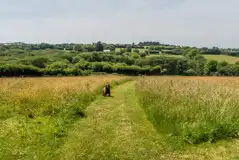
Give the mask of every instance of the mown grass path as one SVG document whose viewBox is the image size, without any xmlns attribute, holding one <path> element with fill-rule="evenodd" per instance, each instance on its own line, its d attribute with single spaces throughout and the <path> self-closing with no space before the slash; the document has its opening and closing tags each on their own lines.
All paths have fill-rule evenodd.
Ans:
<svg viewBox="0 0 239 160">
<path fill-rule="evenodd" d="M 134 82 L 129 82 L 118 87 L 112 91 L 113 98 L 106 98 L 100 97 L 87 108 L 87 117 L 75 123 L 67 138 L 64 146 L 60 149 L 59 154 L 61 159 L 137 159 L 154 159 L 160 157 L 162 144 L 158 135 L 150 122 L 148 121 L 144 112 L 139 106 L 135 95 Z"/>
<path fill-rule="evenodd" d="M 87 117 L 79 120 L 69 130 L 63 146 L 56 152 L 56 159 L 67 160 L 118 160 L 116 159 L 125 160 L 147 160 L 170 159 L 232 159 L 228 157 L 235 157 L 239 153 L 237 149 L 238 143 L 224 143 L 216 145 L 212 145 L 208 144 L 200 146 L 196 146 L 180 152 L 172 152 L 170 145 L 165 143 L 164 138 L 157 133 L 153 126 L 147 119 L 145 113 L 138 103 L 135 94 L 135 82 L 128 82 L 112 90 L 113 97 L 109 98 L 100 96 L 87 108 Z"/>
</svg>

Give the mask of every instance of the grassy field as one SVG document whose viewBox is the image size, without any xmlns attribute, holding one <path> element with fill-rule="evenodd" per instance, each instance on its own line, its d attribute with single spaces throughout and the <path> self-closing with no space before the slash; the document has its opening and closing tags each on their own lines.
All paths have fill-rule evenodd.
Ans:
<svg viewBox="0 0 239 160">
<path fill-rule="evenodd" d="M 178 55 L 164 54 L 151 54 L 147 56 L 150 57 L 154 57 L 163 56 L 170 57 L 174 57 L 179 58 L 184 56 Z"/>
<path fill-rule="evenodd" d="M 227 61 L 229 63 L 234 63 L 239 61 L 239 58 L 237 57 L 230 56 L 224 55 L 204 55 L 205 58 L 210 60 L 223 61 Z"/>
<path fill-rule="evenodd" d="M 125 50 L 127 48 L 115 48 L 115 52 L 121 52 L 121 50 Z M 140 49 L 136 49 L 140 52 L 138 53 L 145 53 L 146 51 L 146 49 L 142 48 L 144 49 L 138 48 Z M 135 47 L 134 49 L 133 47 L 131 52 L 135 53 Z"/>
<path fill-rule="evenodd" d="M 91 77 L 63 78 L 6 78 L 0 79 L 1 88 L 0 89 L 0 138 L 0 159 L 49 159 L 54 155 L 54 151 L 62 144 L 62 137 L 67 136 L 67 130 L 74 121 L 85 116 L 84 110 L 97 96 L 99 87 L 107 82 L 118 81 L 126 78 L 125 77 L 115 76 L 89 76 Z"/>
<path fill-rule="evenodd" d="M 239 61 L 239 58 L 237 57 L 230 56 L 224 55 L 203 55 L 206 59 L 211 60 L 215 60 L 220 62 L 223 61 L 227 61 L 229 63 L 234 64 L 234 63 Z M 161 54 L 152 54 L 148 56 L 151 56 L 149 57 L 160 56 L 175 57 L 184 57 L 180 55 Z"/>
<path fill-rule="evenodd" d="M 170 77 L 140 77 L 134 81 L 123 83 L 132 77 L 102 75 L 100 76 L 57 78 L 12 78 L 0 79 L 1 86 L 0 93 L 0 159 L 83 159 L 129 159 L 135 160 L 162 159 L 237 159 L 239 155 L 238 127 L 239 121 L 238 105 L 239 101 L 239 78 L 219 77 L 182 77 L 178 76 Z M 105 97 L 99 96 L 99 88 L 107 82 L 111 82 L 115 86 L 112 90 L 112 97 Z"/>
<path fill-rule="evenodd" d="M 167 137 L 175 142 L 194 144 L 199 144 L 205 142 L 216 142 L 217 140 L 238 137 L 239 133 L 239 113 L 237 111 L 239 107 L 239 83 L 238 78 L 199 78 L 161 77 L 159 78 L 144 78 L 137 82 L 137 90 L 139 95 L 140 103 L 144 108 L 150 120 L 155 126 L 156 129 L 161 133 L 167 135 Z"/>
</svg>

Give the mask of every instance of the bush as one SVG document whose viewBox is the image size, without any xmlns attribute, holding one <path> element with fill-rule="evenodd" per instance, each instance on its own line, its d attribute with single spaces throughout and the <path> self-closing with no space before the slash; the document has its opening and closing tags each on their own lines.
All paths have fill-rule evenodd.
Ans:
<svg viewBox="0 0 239 160">
<path fill-rule="evenodd" d="M 230 76 L 239 76 L 239 65 L 229 64 L 231 65 L 227 65 L 223 67 L 220 67 L 218 70 L 218 72 L 221 74 L 219 75 Z"/>
<path fill-rule="evenodd" d="M 210 60 L 206 62 L 208 63 L 205 64 L 205 69 L 204 70 L 206 75 L 211 75 L 211 73 L 215 73 L 217 70 L 218 62 L 214 60 Z"/>
<path fill-rule="evenodd" d="M 42 75 L 42 71 L 40 69 L 33 66 L 27 65 L 22 65 L 6 64 L 8 65 L 4 65 L 0 66 L 0 76 L 40 76 Z"/>
<path fill-rule="evenodd" d="M 57 69 L 46 68 L 45 70 L 44 68 L 44 75 L 53 75 L 51 76 L 61 75 L 61 76 L 65 75 L 65 73 L 64 69 L 59 68 Z"/>
<path fill-rule="evenodd" d="M 92 66 L 90 62 L 84 60 L 80 60 L 79 62 L 75 64 L 76 67 L 82 70 L 92 69 L 91 68 Z"/>
<path fill-rule="evenodd" d="M 141 72 L 145 72 L 145 70 L 138 66 L 117 66 L 115 69 L 116 72 L 121 74 L 132 75 L 137 75 L 143 73 Z"/>
<path fill-rule="evenodd" d="M 114 70 L 113 66 L 110 64 L 105 64 L 103 67 L 103 72 L 112 73 Z"/>
<path fill-rule="evenodd" d="M 83 70 L 82 73 L 83 76 L 87 76 L 91 75 L 92 72 L 89 70 Z"/>
<path fill-rule="evenodd" d="M 161 66 L 156 66 L 152 68 L 151 67 L 150 73 L 153 74 L 160 75 L 161 73 Z"/>
<path fill-rule="evenodd" d="M 188 70 L 184 73 L 189 76 L 195 76 L 196 74 L 195 70 L 191 69 Z"/>
<path fill-rule="evenodd" d="M 35 57 L 37 58 L 33 58 L 31 61 L 31 64 L 36 67 L 41 68 L 45 68 L 47 63 L 49 60 L 48 58 L 42 57 Z"/>
<path fill-rule="evenodd" d="M 81 70 L 78 68 L 67 68 L 65 69 L 64 70 L 64 75 L 71 75 L 75 76 L 82 75 L 82 70 Z"/>
<path fill-rule="evenodd" d="M 93 62 L 92 64 L 92 68 L 93 72 L 103 72 L 103 68 L 104 64 L 103 62 Z"/>
<path fill-rule="evenodd" d="M 68 63 L 67 63 L 63 61 L 57 61 L 59 62 L 55 62 L 47 66 L 47 69 L 64 69 L 68 67 Z"/>
</svg>

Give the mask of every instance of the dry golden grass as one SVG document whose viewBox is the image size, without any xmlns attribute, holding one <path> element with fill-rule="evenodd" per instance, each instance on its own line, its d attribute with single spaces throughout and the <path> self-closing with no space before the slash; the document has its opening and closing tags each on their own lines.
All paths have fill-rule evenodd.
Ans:
<svg viewBox="0 0 239 160">
<path fill-rule="evenodd" d="M 84 110 L 95 98 L 101 86 L 108 82 L 116 81 L 119 82 L 127 78 L 123 76 L 104 75 L 104 76 L 72 77 L 40 78 L 4 78 L 0 79 L 1 88 L 0 89 L 0 148 L 0 159 L 34 159 L 34 157 L 40 159 L 46 159 L 52 157 L 55 151 L 62 142 L 62 137 L 66 135 L 68 127 L 78 118 L 84 116 Z"/>
<path fill-rule="evenodd" d="M 13 113 L 36 114 L 41 114 L 46 111 L 52 108 L 56 108 L 63 109 L 58 107 L 74 98 L 75 95 L 84 94 L 92 94 L 96 91 L 97 87 L 101 86 L 106 83 L 116 80 L 124 79 L 126 77 L 120 76 L 115 76 L 110 75 L 106 76 L 100 76 L 78 77 L 73 77 L 39 78 L 6 78 L 0 79 L 1 88 L 0 89 L 0 100 L 1 104 L 0 111 L 5 114 L 0 114 L 0 118 L 3 117 L 7 117 L 8 112 L 11 116 Z"/>
<path fill-rule="evenodd" d="M 123 79 L 126 77 L 120 76 L 115 76 L 109 75 L 107 76 L 100 76 L 78 77 L 68 77 L 40 78 L 4 78 L 0 79 L 1 88 L 0 89 L 1 98 L 7 99 L 10 101 L 21 101 L 25 99 L 34 99 L 38 97 L 39 95 L 44 94 L 48 96 L 46 97 L 52 97 L 53 99 L 57 97 L 61 97 L 68 94 L 73 94 L 79 92 L 89 92 L 93 91 L 98 87 L 110 81 Z"/>
</svg>

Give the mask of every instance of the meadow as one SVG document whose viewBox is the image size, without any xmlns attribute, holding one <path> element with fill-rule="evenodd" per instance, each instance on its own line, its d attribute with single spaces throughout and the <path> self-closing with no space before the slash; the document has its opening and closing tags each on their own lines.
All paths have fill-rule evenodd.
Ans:
<svg viewBox="0 0 239 160">
<path fill-rule="evenodd" d="M 162 56 L 169 57 L 182 58 L 184 57 L 181 55 L 177 55 L 167 54 L 161 53 L 163 54 L 151 54 L 147 56 L 150 57 L 158 57 Z"/>
<path fill-rule="evenodd" d="M 68 129 L 75 120 L 87 116 L 84 109 L 95 99 L 97 95 L 101 93 L 100 90 L 105 83 L 110 82 L 114 85 L 118 85 L 124 81 L 126 77 L 120 76 L 113 76 L 105 75 L 103 76 L 73 77 L 32 78 L 1 78 L 0 81 L 1 86 L 0 91 L 0 152 L 0 159 L 49 159 L 54 155 L 54 151 L 62 144 L 62 137 L 66 136 Z"/>
<path fill-rule="evenodd" d="M 221 62 L 221 61 L 225 61 L 229 63 L 233 64 L 239 61 L 239 58 L 234 56 L 222 55 L 204 55 L 205 58 L 209 60 L 215 60 Z"/>
<path fill-rule="evenodd" d="M 238 155 L 239 115 L 237 111 L 239 107 L 239 77 L 193 77 L 171 76 L 151 76 L 135 77 L 111 75 L 95 75 L 84 77 L 55 77 L 21 78 L 0 78 L 0 101 L 0 159 L 100 159 L 134 159 L 138 160 L 153 159 L 225 159 L 234 158 Z M 113 98 L 101 97 L 101 89 L 107 82 L 111 82 Z"/>
<path fill-rule="evenodd" d="M 233 64 L 239 61 L 239 58 L 235 56 L 223 55 L 202 55 L 208 60 L 215 60 L 219 62 L 225 61 L 231 64 Z M 147 56 L 150 57 L 158 57 L 163 56 L 170 57 L 183 58 L 183 56 L 181 55 L 164 54 L 163 54 L 154 54 Z"/>
<path fill-rule="evenodd" d="M 138 81 L 136 85 L 137 94 L 139 98 L 139 103 L 144 109 L 149 119 L 154 125 L 158 132 L 166 137 L 170 141 L 174 143 L 178 143 L 180 147 L 183 144 L 200 144 L 206 142 L 214 143 L 220 140 L 224 139 L 237 138 L 239 135 L 239 114 L 237 111 L 239 107 L 239 79 L 235 77 L 236 78 L 216 77 L 218 78 L 200 77 L 146 77 Z"/>
</svg>

